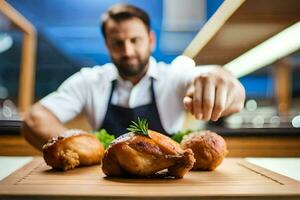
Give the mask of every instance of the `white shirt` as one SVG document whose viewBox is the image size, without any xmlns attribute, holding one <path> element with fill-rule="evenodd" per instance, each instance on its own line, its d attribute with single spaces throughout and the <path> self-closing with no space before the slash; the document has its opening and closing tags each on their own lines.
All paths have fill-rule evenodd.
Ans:
<svg viewBox="0 0 300 200">
<path fill-rule="evenodd" d="M 109 97 L 111 90 L 111 82 L 117 79 L 116 87 L 112 97 L 112 104 L 131 108 L 150 103 L 151 99 L 150 86 L 152 76 L 154 79 L 154 91 L 158 110 L 163 128 L 170 134 L 174 133 L 181 129 L 184 121 L 184 116 L 183 98 L 189 83 L 192 81 L 198 70 L 194 67 L 195 65 L 194 61 L 184 56 L 179 56 L 170 65 L 162 62 L 157 63 L 155 59 L 151 57 L 149 63 L 149 68 L 146 74 L 136 85 L 132 85 L 130 81 L 125 81 L 119 76 L 117 68 L 111 62 L 102 66 L 96 66 L 92 68 L 83 68 L 65 81 L 58 89 L 41 100 L 40 103 L 48 109 L 63 123 L 67 122 L 82 112 L 86 115 L 93 129 L 97 130 L 100 128 L 106 114 Z"/>
</svg>

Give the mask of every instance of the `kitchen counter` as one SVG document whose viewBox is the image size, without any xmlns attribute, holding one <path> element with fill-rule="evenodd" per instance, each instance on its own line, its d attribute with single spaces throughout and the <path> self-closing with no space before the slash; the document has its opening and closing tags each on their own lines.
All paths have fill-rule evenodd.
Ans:
<svg viewBox="0 0 300 200">
<path fill-rule="evenodd" d="M 0 180 L 4 179 L 7 176 L 23 166 L 28 163 L 32 160 L 32 157 L 18 156 L 0 156 Z"/>
</svg>

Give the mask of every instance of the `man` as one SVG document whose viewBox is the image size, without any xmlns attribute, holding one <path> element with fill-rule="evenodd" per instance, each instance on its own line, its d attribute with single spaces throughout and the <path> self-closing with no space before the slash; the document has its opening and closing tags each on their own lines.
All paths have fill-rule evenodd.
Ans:
<svg viewBox="0 0 300 200">
<path fill-rule="evenodd" d="M 36 104 L 25 114 L 24 123 L 24 136 L 30 143 L 39 149 L 50 138 L 66 131 L 63 123 L 70 120 L 83 111 L 95 131 L 102 128 L 117 136 L 126 132 L 126 128 L 130 122 L 138 117 L 147 119 L 150 128 L 163 133 L 171 134 L 181 129 L 184 119 L 185 109 L 193 114 L 197 119 L 206 121 L 211 120 L 215 121 L 221 117 L 241 110 L 244 104 L 245 94 L 244 88 L 232 74 L 218 66 L 194 67 L 191 59 L 184 57 L 177 58 L 170 66 L 164 63 L 158 63 L 150 55 L 155 43 L 154 35 L 150 28 L 150 21 L 148 15 L 142 10 L 133 6 L 119 4 L 110 8 L 102 17 L 102 32 L 113 63 L 109 63 L 99 67 L 85 68 L 72 76 L 61 85 L 58 90 L 49 95 Z M 177 63 L 185 63 L 181 66 Z"/>
</svg>

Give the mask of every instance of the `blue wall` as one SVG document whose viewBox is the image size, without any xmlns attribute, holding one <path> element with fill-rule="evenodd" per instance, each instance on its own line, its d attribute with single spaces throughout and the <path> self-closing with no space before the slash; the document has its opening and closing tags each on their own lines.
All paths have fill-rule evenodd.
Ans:
<svg viewBox="0 0 300 200">
<path fill-rule="evenodd" d="M 133 4 L 146 10 L 149 14 L 152 20 L 152 27 L 155 32 L 157 39 L 157 44 L 160 42 L 161 36 L 164 32 L 162 29 L 162 22 L 163 0 L 152 1 L 146 0 L 128 0 L 124 1 L 114 0 L 89 0 L 85 1 L 79 0 L 28 0 L 24 1 L 18 0 L 6 0 L 13 6 L 36 26 L 39 34 L 38 58 L 37 63 L 37 84 L 36 92 L 38 99 L 57 88 L 60 83 L 73 73 L 74 73 L 82 67 L 92 66 L 96 64 L 103 64 L 110 61 L 99 27 L 99 17 L 108 7 L 115 3 L 122 2 Z M 5 86 L 9 88 L 12 96 L 16 96 L 18 83 L 17 79 L 19 63 L 15 58 L 20 56 L 20 52 L 21 34 L 14 34 L 15 40 L 14 49 L 0 55 L 0 79 Z M 247 91 L 248 98 L 268 98 L 272 96 L 273 86 L 273 80 L 264 73 L 263 73 L 258 76 L 254 75 L 248 76 L 241 80 Z M 183 49 L 179 51 L 165 52 L 158 45 L 153 54 L 158 60 L 169 62 L 180 54 Z M 209 19 L 221 4 L 224 0 L 207 0 L 207 19 Z M 198 31 L 192 31 L 188 33 L 191 40 Z M 175 36 L 175 40 L 170 38 L 167 42 L 171 44 L 179 41 Z M 16 71 L 10 76 L 5 75 L 12 69 Z"/>
</svg>

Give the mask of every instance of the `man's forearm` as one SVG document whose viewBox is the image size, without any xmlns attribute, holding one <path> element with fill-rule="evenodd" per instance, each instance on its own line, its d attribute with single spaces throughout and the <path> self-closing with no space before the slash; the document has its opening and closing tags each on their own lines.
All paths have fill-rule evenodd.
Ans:
<svg viewBox="0 0 300 200">
<path fill-rule="evenodd" d="M 51 138 L 60 134 L 64 132 L 66 129 L 52 113 L 44 107 L 41 104 L 37 103 L 27 112 L 26 112 L 24 116 L 24 120 L 22 126 L 22 134 L 27 141 L 36 148 L 40 150 L 42 150 L 42 146 Z"/>
</svg>

